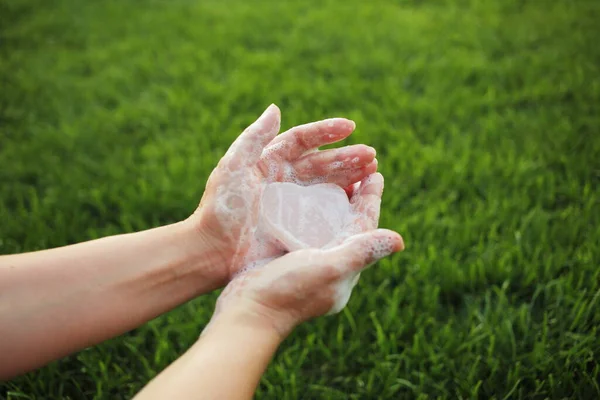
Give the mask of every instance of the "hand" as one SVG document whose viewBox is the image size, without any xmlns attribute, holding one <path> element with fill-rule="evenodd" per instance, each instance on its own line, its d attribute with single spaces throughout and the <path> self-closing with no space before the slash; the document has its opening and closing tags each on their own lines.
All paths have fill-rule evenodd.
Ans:
<svg viewBox="0 0 600 400">
<path fill-rule="evenodd" d="M 325 120 L 295 127 L 276 137 L 280 126 L 280 110 L 272 104 L 258 120 L 246 129 L 231 146 L 210 176 L 202 199 L 198 208 L 189 220 L 207 243 L 220 263 L 219 269 L 224 271 L 228 280 L 244 266 L 260 259 L 282 255 L 282 251 L 273 244 L 263 243 L 260 252 L 249 252 L 257 240 L 255 233 L 259 211 L 259 204 L 265 185 L 271 182 L 292 182 L 303 185 L 325 182 L 334 183 L 345 189 L 377 170 L 375 150 L 365 145 L 354 145 L 331 150 L 317 151 L 318 147 L 340 141 L 351 134 L 356 125 L 351 121 L 340 118 Z"/>
<path fill-rule="evenodd" d="M 261 268 L 256 268 L 238 276 L 230 282 L 220 296 L 211 323 L 227 315 L 267 329 L 273 329 L 283 337 L 287 336 L 295 326 L 306 320 L 343 308 L 350 297 L 350 293 L 346 283 L 368 266 L 380 259 L 404 248 L 402 237 L 393 231 L 380 229 L 353 236 L 337 246 L 328 250 L 312 249 L 301 250 L 287 254 L 273 261 Z"/>
<path fill-rule="evenodd" d="M 231 281 L 219 297 L 213 320 L 223 314 L 250 315 L 276 328 L 280 334 L 285 335 L 296 325 L 310 318 L 327 313 L 336 313 L 345 307 L 362 270 L 379 259 L 404 248 L 403 240 L 397 233 L 387 230 L 374 230 L 378 224 L 384 182 L 382 174 L 374 173 L 348 189 L 352 208 L 357 217 L 348 234 L 352 235 L 335 247 L 326 250 L 316 249 L 306 249 L 290 253 L 271 262 L 264 267 L 251 270 L 237 276 Z"/>
</svg>

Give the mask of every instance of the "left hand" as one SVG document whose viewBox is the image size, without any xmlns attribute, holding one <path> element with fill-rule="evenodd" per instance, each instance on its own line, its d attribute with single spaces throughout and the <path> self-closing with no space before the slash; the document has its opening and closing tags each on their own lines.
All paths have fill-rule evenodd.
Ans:
<svg viewBox="0 0 600 400">
<path fill-rule="evenodd" d="M 376 171 L 375 149 L 364 145 L 356 145 L 322 151 L 318 151 L 318 147 L 343 140 L 351 134 L 355 127 L 354 122 L 341 118 L 330 119 L 295 127 L 277 136 L 280 125 L 280 110 L 271 104 L 258 120 L 246 129 L 231 146 L 210 176 L 203 197 L 197 210 L 189 219 L 218 260 L 221 273 L 229 280 L 244 266 L 260 259 L 282 255 L 281 250 L 267 241 L 261 242 L 261 246 L 255 246 L 260 238 L 255 237 L 259 211 L 259 204 L 265 185 L 271 182 L 292 182 L 302 185 L 327 182 L 336 184 L 343 188 L 347 188 Z"/>
</svg>

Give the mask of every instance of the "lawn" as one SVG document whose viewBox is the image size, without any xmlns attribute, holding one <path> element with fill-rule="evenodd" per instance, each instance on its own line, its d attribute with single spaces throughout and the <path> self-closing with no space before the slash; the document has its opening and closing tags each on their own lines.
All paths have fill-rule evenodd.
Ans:
<svg viewBox="0 0 600 400">
<path fill-rule="evenodd" d="M 199 202 L 208 175 L 233 139 L 273 101 L 282 108 L 283 128 L 331 116 L 352 117 L 359 127 L 348 143 L 366 143 L 378 149 L 379 166 L 387 181 L 380 226 L 401 231 L 407 250 L 365 271 L 349 305 L 341 314 L 308 322 L 285 341 L 263 378 L 257 399 L 600 398 L 600 15 L 599 1 L 408 1 L 190 1 L 0 0 L 0 254 L 32 251 L 175 222 L 188 216 Z M 127 399 L 192 344 L 209 319 L 216 297 L 215 293 L 190 302 L 122 336 L 53 363 L 40 370 L 0 384 L 0 399 Z"/>
</svg>

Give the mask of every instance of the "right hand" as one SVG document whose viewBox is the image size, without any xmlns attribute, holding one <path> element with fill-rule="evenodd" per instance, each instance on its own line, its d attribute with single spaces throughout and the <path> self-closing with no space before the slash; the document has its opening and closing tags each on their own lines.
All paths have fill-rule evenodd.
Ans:
<svg viewBox="0 0 600 400">
<path fill-rule="evenodd" d="M 403 240 L 399 234 L 389 230 L 379 229 L 350 237 L 340 245 L 326 250 L 316 249 L 308 249 L 292 252 L 271 262 L 263 267 L 251 270 L 238 276 L 231 281 L 219 297 L 212 321 L 217 320 L 223 315 L 229 315 L 242 320 L 251 320 L 252 325 L 274 331 L 283 338 L 287 336 L 297 325 L 307 320 L 330 312 L 343 296 L 349 298 L 348 288 L 344 283 L 364 269 L 378 260 L 404 248 Z"/>
</svg>

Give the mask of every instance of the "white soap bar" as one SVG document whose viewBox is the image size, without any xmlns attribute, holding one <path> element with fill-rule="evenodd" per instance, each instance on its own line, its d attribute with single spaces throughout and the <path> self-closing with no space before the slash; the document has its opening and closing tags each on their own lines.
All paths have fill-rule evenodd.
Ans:
<svg viewBox="0 0 600 400">
<path fill-rule="evenodd" d="M 346 192 L 338 186 L 333 184 L 317 184 L 309 186 L 301 186 L 291 183 L 273 183 L 267 185 L 263 194 L 259 222 L 259 228 L 260 232 L 275 241 L 286 251 L 293 251 L 309 248 L 329 248 L 341 243 L 344 239 L 357 232 L 355 224 L 357 216 L 352 209 Z M 335 304 L 328 314 L 333 314 L 342 310 L 349 300 L 353 288 L 358 281 L 360 273 L 351 273 L 339 283 L 336 292 Z"/>
<path fill-rule="evenodd" d="M 260 218 L 261 230 L 279 241 L 286 251 L 293 251 L 308 248 L 326 248 L 338 243 L 345 233 L 347 237 L 348 226 L 355 220 L 346 192 L 338 186 L 333 184 L 319 184 L 308 186 L 301 186 L 291 183 L 273 183 L 266 186 L 262 197 Z"/>
</svg>

